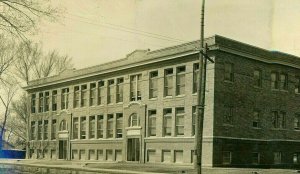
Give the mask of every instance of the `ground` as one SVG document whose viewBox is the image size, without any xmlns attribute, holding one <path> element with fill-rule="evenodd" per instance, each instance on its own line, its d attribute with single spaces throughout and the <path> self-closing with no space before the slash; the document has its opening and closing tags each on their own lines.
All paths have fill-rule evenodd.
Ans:
<svg viewBox="0 0 300 174">
<path fill-rule="evenodd" d="M 193 168 L 193 166 L 185 166 L 165 165 L 159 164 L 153 165 L 145 164 L 123 163 L 104 163 L 94 162 L 72 161 L 63 161 L 57 160 L 53 161 L 43 160 L 12 160 L 2 159 L 0 162 L 0 167 L 6 166 L 16 166 L 19 170 L 20 166 L 23 170 L 24 167 L 33 168 L 49 168 L 47 173 L 53 173 L 49 171 L 50 170 L 68 170 L 68 173 L 74 173 L 71 171 L 76 171 L 76 173 L 80 173 L 81 170 L 84 173 L 117 173 L 140 174 L 144 173 L 147 174 L 163 173 L 168 174 L 172 173 L 179 174 L 194 174 L 196 173 Z M 284 174 L 291 174 L 300 173 L 296 170 L 290 169 L 262 169 L 240 168 L 202 168 L 203 174 Z"/>
</svg>

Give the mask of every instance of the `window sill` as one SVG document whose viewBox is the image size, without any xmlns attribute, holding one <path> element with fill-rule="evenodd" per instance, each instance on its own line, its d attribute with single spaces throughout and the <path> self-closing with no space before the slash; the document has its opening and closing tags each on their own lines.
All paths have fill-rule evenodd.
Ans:
<svg viewBox="0 0 300 174">
<path fill-rule="evenodd" d="M 233 84 L 234 82 L 235 81 L 225 80 L 223 81 L 228 84 Z"/>
<path fill-rule="evenodd" d="M 197 96 L 197 92 L 195 93 L 193 93 L 192 96 Z"/>
<path fill-rule="evenodd" d="M 285 128 L 272 128 L 269 130 L 280 131 L 289 131 Z"/>
<path fill-rule="evenodd" d="M 229 124 L 223 123 L 223 126 L 228 127 L 235 127 L 231 124 Z"/>
<path fill-rule="evenodd" d="M 164 99 L 172 99 L 174 97 L 172 96 L 165 96 Z"/>
<path fill-rule="evenodd" d="M 254 86 L 253 85 L 254 89 L 261 90 L 264 88 L 261 86 Z"/>
<path fill-rule="evenodd" d="M 294 131 L 300 131 L 300 128 L 294 128 Z"/>
<path fill-rule="evenodd" d="M 259 127 L 252 127 L 252 129 L 257 130 L 261 130 L 263 128 Z"/>
<path fill-rule="evenodd" d="M 157 96 L 156 98 L 149 98 L 150 101 L 154 101 L 157 100 Z"/>
<path fill-rule="evenodd" d="M 123 105 L 123 102 L 118 102 L 115 104 L 119 105 Z"/>
<path fill-rule="evenodd" d="M 176 98 L 181 98 L 185 97 L 185 94 L 181 94 L 183 95 L 177 95 Z"/>
</svg>

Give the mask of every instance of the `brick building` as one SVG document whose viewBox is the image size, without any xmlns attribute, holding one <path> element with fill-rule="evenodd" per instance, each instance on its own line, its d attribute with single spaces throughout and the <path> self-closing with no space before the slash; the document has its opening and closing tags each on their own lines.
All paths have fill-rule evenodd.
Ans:
<svg viewBox="0 0 300 174">
<path fill-rule="evenodd" d="M 112 161 L 125 161 L 145 163 L 175 163 L 192 165 L 193 161 L 195 125 L 195 107 L 197 103 L 196 88 L 199 69 L 197 48 L 200 42 L 196 41 L 155 51 L 145 50 L 137 50 L 127 56 L 123 59 L 83 69 L 66 71 L 56 76 L 31 81 L 26 88 L 30 97 L 31 113 L 29 124 L 29 139 L 28 158 L 39 158 L 77 160 Z M 203 156 L 203 166 L 294 166 L 300 162 L 300 59 L 294 56 L 278 52 L 269 51 L 219 36 L 213 36 L 205 40 L 209 47 L 209 56 L 214 59 L 215 63 L 208 63 L 207 74 L 206 101 L 204 125 Z"/>
</svg>

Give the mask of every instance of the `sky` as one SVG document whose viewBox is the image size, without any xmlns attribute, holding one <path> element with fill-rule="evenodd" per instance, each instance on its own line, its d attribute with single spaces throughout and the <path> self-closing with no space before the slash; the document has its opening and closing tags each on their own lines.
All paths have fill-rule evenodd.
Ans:
<svg viewBox="0 0 300 174">
<path fill-rule="evenodd" d="M 73 58 L 74 64 L 77 69 L 95 65 L 122 58 L 137 49 L 148 49 L 153 50 L 175 45 L 186 42 L 200 39 L 200 24 L 201 4 L 202 0 L 92 0 L 53 0 L 55 5 L 63 9 L 62 17 L 55 23 L 44 23 L 41 27 L 40 32 L 36 37 L 36 41 L 41 42 L 45 50 L 51 50 L 56 49 L 62 54 L 66 54 Z M 267 49 L 281 51 L 300 56 L 300 24 L 300 0 L 206 0 L 205 19 L 205 36 L 208 37 L 216 34 L 253 45 Z"/>
</svg>

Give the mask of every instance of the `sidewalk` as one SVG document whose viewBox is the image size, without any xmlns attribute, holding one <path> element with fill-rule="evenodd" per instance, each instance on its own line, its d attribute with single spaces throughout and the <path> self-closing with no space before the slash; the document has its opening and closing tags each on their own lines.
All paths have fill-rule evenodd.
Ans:
<svg viewBox="0 0 300 174">
<path fill-rule="evenodd" d="M 56 160 L 52 161 L 48 160 L 13 160 L 1 159 L 0 164 L 28 167 L 35 167 L 53 169 L 57 169 L 75 171 L 81 171 L 93 173 L 102 173 L 135 174 L 168 174 L 172 173 L 177 174 L 196 174 L 192 166 L 182 166 L 167 164 L 168 165 L 160 164 L 148 164 L 126 163 L 104 163 L 85 161 L 66 161 Z M 296 170 L 288 169 L 263 169 L 241 168 L 204 168 L 202 173 L 205 174 L 284 174 L 294 174 L 298 172 Z"/>
</svg>

